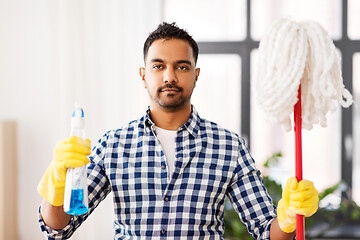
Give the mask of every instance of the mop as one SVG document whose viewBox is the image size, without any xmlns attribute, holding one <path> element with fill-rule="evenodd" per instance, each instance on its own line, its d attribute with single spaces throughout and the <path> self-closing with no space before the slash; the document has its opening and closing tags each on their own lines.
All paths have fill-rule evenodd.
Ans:
<svg viewBox="0 0 360 240">
<path fill-rule="evenodd" d="M 339 102 L 344 107 L 349 107 L 353 102 L 352 95 L 344 86 L 341 74 L 340 59 L 332 40 L 321 25 L 312 21 L 306 21 L 296 22 L 286 18 L 282 18 L 273 23 L 260 43 L 256 68 L 256 73 L 252 87 L 259 107 L 271 123 L 282 125 L 287 132 L 292 129 L 291 116 L 294 111 L 295 151 L 295 176 L 298 181 L 302 181 L 302 161 L 301 128 L 311 130 L 315 124 L 319 124 L 323 127 L 327 126 L 326 113 L 335 111 Z M 296 215 L 296 233 L 297 239 L 304 240 L 304 220 L 302 215 Z"/>
</svg>

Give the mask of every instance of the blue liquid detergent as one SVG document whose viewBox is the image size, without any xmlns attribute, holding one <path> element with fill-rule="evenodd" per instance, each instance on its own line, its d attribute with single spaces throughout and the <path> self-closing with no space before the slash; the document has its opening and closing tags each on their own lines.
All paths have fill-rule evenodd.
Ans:
<svg viewBox="0 0 360 240">
<path fill-rule="evenodd" d="M 71 192 L 70 206 L 69 211 L 65 212 L 72 215 L 80 215 L 85 213 L 88 212 L 88 206 L 87 208 L 83 202 L 84 192 L 84 190 L 82 189 L 72 189 Z"/>
</svg>

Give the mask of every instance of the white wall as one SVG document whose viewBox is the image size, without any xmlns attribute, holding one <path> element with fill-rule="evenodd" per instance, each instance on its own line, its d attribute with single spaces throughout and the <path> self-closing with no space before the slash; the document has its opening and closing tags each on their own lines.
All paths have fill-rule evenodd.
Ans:
<svg viewBox="0 0 360 240">
<path fill-rule="evenodd" d="M 142 64 L 142 45 L 149 32 L 160 23 L 160 1 L 136 0 L 108 0 L 104 1 L 82 0 L 0 0 L 0 119 L 16 120 L 18 124 L 19 200 L 18 206 L 19 210 L 18 220 L 20 239 L 42 239 L 42 234 L 38 226 L 37 213 L 41 198 L 36 191 L 36 187 L 41 177 L 52 158 L 52 152 L 57 141 L 67 136 L 69 132 L 70 119 L 74 102 L 78 101 L 85 109 L 87 129 L 87 134 L 93 143 L 106 131 L 112 128 L 116 128 L 141 115 L 147 109 L 147 96 L 138 76 L 138 69 Z M 111 239 L 113 235 L 111 199 L 109 197 L 94 214 L 73 239 Z"/>
</svg>

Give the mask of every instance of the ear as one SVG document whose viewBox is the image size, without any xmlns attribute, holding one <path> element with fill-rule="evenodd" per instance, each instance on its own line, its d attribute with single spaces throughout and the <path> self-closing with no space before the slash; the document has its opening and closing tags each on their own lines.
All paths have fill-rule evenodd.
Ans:
<svg viewBox="0 0 360 240">
<path fill-rule="evenodd" d="M 196 68 L 195 71 L 196 78 L 195 79 L 197 82 L 200 72 L 200 68 Z"/>
<path fill-rule="evenodd" d="M 144 86 L 146 89 L 145 74 L 145 68 L 144 67 L 140 67 L 139 70 L 139 74 L 142 80 Z"/>
<path fill-rule="evenodd" d="M 200 72 L 200 68 L 196 68 L 195 71 L 195 85 L 196 87 L 196 83 L 198 79 Z"/>
</svg>

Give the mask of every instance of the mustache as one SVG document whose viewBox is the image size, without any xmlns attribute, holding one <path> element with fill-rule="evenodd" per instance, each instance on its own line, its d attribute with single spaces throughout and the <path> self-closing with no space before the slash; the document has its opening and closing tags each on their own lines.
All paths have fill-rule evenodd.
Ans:
<svg viewBox="0 0 360 240">
<path fill-rule="evenodd" d="M 165 89 L 176 89 L 178 91 L 182 91 L 183 89 L 182 87 L 178 86 L 175 84 L 169 83 L 167 83 L 165 84 L 158 89 L 158 92 L 160 92 L 164 90 Z"/>
</svg>

